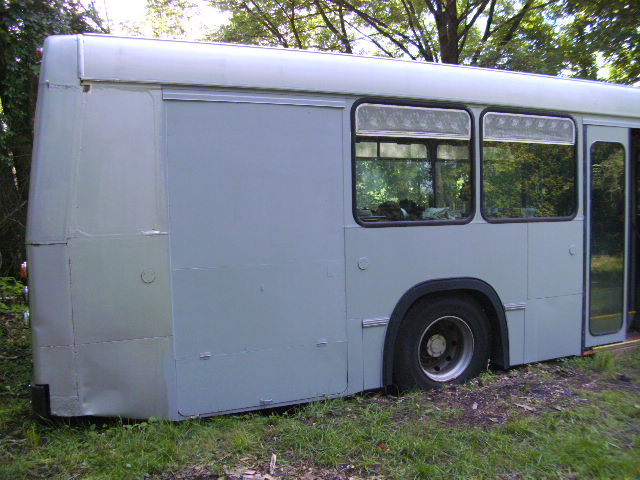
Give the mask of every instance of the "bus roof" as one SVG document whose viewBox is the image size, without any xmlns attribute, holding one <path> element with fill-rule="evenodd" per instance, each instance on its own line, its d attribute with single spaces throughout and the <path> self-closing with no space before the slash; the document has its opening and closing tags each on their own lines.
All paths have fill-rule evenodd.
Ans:
<svg viewBox="0 0 640 480">
<path fill-rule="evenodd" d="M 77 41 L 80 80 L 168 85 L 249 88 L 270 90 L 324 93 L 455 102 L 470 104 L 531 108 L 544 110 L 594 114 L 640 119 L 640 88 L 599 82 L 464 66 L 449 65 L 405 60 L 267 47 L 120 37 L 105 35 L 79 35 L 50 37 L 47 43 Z"/>
</svg>

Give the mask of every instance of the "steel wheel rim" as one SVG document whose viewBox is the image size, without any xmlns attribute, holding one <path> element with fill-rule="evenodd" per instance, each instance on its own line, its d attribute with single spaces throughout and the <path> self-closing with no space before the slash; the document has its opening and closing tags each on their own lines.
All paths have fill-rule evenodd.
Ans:
<svg viewBox="0 0 640 480">
<path fill-rule="evenodd" d="M 431 323 L 423 332 L 418 343 L 418 362 L 423 373 L 430 379 L 437 382 L 445 382 L 455 379 L 463 373 L 471 362 L 474 350 L 474 336 L 468 324 L 460 318 L 455 316 L 443 316 Z"/>
</svg>

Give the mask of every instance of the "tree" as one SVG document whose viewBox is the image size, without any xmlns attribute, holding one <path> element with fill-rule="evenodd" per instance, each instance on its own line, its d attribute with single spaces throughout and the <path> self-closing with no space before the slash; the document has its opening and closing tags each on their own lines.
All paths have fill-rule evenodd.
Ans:
<svg viewBox="0 0 640 480">
<path fill-rule="evenodd" d="M 120 24 L 120 28 L 127 32 L 130 35 L 143 37 L 147 36 L 159 38 L 184 39 L 188 37 L 188 25 L 192 20 L 193 15 L 196 5 L 193 1 L 187 0 L 146 0 L 145 11 L 145 19 L 142 23 L 132 22 L 125 22 Z"/>
<path fill-rule="evenodd" d="M 15 273 L 24 257 L 24 236 L 33 132 L 39 62 L 36 51 L 43 43 L 45 37 L 52 34 L 63 34 L 102 31 L 101 21 L 92 5 L 85 7 L 79 2 L 60 0 L 0 0 L 0 250 L 3 259 L 2 274 Z"/>
<path fill-rule="evenodd" d="M 594 72 L 598 68 L 594 52 L 599 53 L 609 69 L 609 79 L 616 82 L 633 84 L 640 81 L 640 29 L 638 25 L 640 21 L 640 2 L 636 0 L 567 0 L 565 7 L 567 13 L 575 17 L 567 34 L 573 38 L 576 49 L 591 52 L 591 55 L 583 55 L 575 62 L 580 76 L 595 77 Z"/>
<path fill-rule="evenodd" d="M 393 0 L 382 2 L 359 0 L 286 0 L 282 2 L 271 0 L 212 0 L 212 4 L 223 10 L 232 12 L 231 22 L 217 31 L 212 38 L 219 40 L 338 51 L 351 53 L 364 51 L 380 55 L 454 64 L 464 64 L 532 71 L 555 74 L 564 68 L 564 56 L 562 52 L 561 32 L 554 26 L 557 19 L 563 14 L 560 0 L 532 0 L 518 1 L 496 0 Z"/>
<path fill-rule="evenodd" d="M 188 0 L 147 0 L 146 11 L 146 21 L 149 25 L 154 37 L 158 38 L 162 37 L 181 38 L 185 38 L 187 32 L 184 25 L 191 19 L 190 15 L 190 11 L 195 7 L 194 3 Z"/>
</svg>

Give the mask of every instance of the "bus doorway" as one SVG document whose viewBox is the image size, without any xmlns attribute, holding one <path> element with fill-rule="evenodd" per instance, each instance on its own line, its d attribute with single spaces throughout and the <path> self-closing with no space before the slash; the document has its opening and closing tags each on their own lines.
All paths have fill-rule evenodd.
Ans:
<svg viewBox="0 0 640 480">
<path fill-rule="evenodd" d="M 627 338 L 627 278 L 625 271 L 628 227 L 626 194 L 629 151 L 629 130 L 625 128 L 595 125 L 588 125 L 586 130 L 587 184 L 588 246 L 587 313 L 585 333 L 585 347 L 590 347 L 621 342 Z"/>
</svg>

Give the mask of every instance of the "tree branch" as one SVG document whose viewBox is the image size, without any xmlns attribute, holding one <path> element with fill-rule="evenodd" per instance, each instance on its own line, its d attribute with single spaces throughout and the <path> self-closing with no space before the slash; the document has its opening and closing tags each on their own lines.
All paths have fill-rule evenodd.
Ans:
<svg viewBox="0 0 640 480">
<path fill-rule="evenodd" d="M 321 4 L 318 0 L 313 0 L 313 4 L 315 5 L 321 16 L 326 26 L 330 31 L 336 35 L 345 48 L 345 53 L 353 53 L 352 49 L 344 28 L 344 22 L 342 22 L 342 32 L 333 24 L 326 14 Z M 340 13 L 340 17 L 342 21 L 342 16 Z"/>
</svg>

